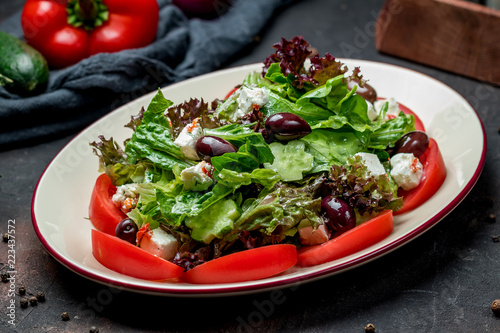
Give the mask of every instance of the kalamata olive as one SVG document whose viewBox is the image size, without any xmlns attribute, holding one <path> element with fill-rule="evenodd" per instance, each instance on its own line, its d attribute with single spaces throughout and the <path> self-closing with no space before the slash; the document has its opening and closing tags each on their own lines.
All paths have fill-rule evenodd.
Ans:
<svg viewBox="0 0 500 333">
<path fill-rule="evenodd" d="M 299 116 L 292 113 L 276 113 L 267 118 L 265 125 L 266 131 L 273 134 L 270 135 L 278 140 L 283 141 L 298 139 L 303 137 L 311 133 L 311 127 L 304 119 Z"/>
<path fill-rule="evenodd" d="M 229 152 L 237 152 L 237 148 L 229 142 L 221 138 L 214 136 L 207 135 L 198 139 L 195 148 L 199 154 L 209 158 L 222 155 Z"/>
<path fill-rule="evenodd" d="M 324 212 L 325 222 L 329 228 L 333 231 L 332 235 L 336 236 L 356 226 L 356 217 L 354 212 L 352 208 L 343 200 L 330 195 L 322 199 L 321 206 L 322 211 Z"/>
<path fill-rule="evenodd" d="M 429 139 L 426 133 L 421 131 L 413 131 L 405 134 L 396 142 L 394 147 L 388 152 L 392 156 L 398 153 L 413 153 L 414 157 L 419 157 L 427 150 L 429 143 Z"/>
<path fill-rule="evenodd" d="M 136 237 L 138 230 L 138 228 L 136 224 L 133 220 L 129 218 L 124 219 L 118 223 L 115 229 L 115 235 L 119 238 L 135 245 L 136 243 Z"/>
<path fill-rule="evenodd" d="M 350 91 L 351 90 L 356 86 L 357 86 L 356 94 L 360 95 L 360 96 L 371 103 L 374 103 L 377 99 L 377 94 L 374 88 L 365 82 L 362 87 L 359 84 L 359 80 L 356 80 L 352 79 L 347 82 L 347 87 Z"/>
</svg>

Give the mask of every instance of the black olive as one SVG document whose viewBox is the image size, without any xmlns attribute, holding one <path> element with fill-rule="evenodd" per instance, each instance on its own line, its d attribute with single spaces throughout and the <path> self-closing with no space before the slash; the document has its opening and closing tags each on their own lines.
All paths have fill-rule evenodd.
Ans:
<svg viewBox="0 0 500 333">
<path fill-rule="evenodd" d="M 285 141 L 297 139 L 301 138 L 311 133 L 311 127 L 304 119 L 299 116 L 292 113 L 276 113 L 267 118 L 265 124 L 266 132 L 272 137 L 276 139 L 281 141 Z"/>
<path fill-rule="evenodd" d="M 133 220 L 129 218 L 124 219 L 118 223 L 115 229 L 115 235 L 119 238 L 135 245 L 136 243 L 136 237 L 138 230 L 138 228 L 136 224 Z"/>
<path fill-rule="evenodd" d="M 413 131 L 407 133 L 400 138 L 395 144 L 393 148 L 389 149 L 390 156 L 400 153 L 413 153 L 414 156 L 418 158 L 427 150 L 429 143 L 429 139 L 428 135 L 424 132 L 420 131 Z"/>
<path fill-rule="evenodd" d="M 334 232 L 331 236 L 336 236 L 356 226 L 356 217 L 353 209 L 343 200 L 330 195 L 322 199 L 321 208 L 324 213 L 325 222 L 330 229 Z"/>
<path fill-rule="evenodd" d="M 237 148 L 229 142 L 221 138 L 214 136 L 207 135 L 198 139 L 195 147 L 198 153 L 203 156 L 209 159 L 212 157 L 217 156 L 223 155 L 225 153 L 233 152 L 237 152 Z"/>
</svg>

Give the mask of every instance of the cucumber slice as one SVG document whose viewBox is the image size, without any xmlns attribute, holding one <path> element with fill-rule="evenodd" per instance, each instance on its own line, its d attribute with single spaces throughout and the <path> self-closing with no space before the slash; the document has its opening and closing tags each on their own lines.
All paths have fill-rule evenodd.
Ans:
<svg viewBox="0 0 500 333">
<path fill-rule="evenodd" d="M 284 181 L 297 181 L 302 179 L 304 173 L 312 170 L 314 160 L 313 156 L 305 151 L 305 143 L 298 140 L 293 140 L 284 145 L 278 142 L 272 142 L 269 146 L 275 158 L 273 163 L 264 163 L 264 168 L 273 170 L 279 174 L 280 178 Z"/>
</svg>

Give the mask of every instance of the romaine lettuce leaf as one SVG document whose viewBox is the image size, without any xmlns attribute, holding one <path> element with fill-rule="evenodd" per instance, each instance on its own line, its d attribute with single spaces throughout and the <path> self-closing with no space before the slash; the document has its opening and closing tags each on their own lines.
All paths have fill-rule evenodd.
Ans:
<svg viewBox="0 0 500 333">
<path fill-rule="evenodd" d="M 125 151 L 129 163 L 134 164 L 143 159 L 148 160 L 156 166 L 168 170 L 172 170 L 174 166 L 178 165 L 182 167 L 186 167 L 194 165 L 192 161 L 185 159 L 179 147 L 172 140 L 170 134 L 170 126 L 168 120 L 164 115 L 165 109 L 174 103 L 165 98 L 160 90 L 159 90 L 152 100 L 147 109 L 144 113 L 142 121 L 130 139 L 126 144 Z"/>
</svg>

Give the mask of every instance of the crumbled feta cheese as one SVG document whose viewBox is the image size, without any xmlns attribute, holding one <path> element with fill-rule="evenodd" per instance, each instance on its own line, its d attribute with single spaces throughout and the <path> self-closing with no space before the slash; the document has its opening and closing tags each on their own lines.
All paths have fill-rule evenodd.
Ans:
<svg viewBox="0 0 500 333">
<path fill-rule="evenodd" d="M 409 190 L 414 188 L 418 186 L 423 176 L 423 167 L 419 160 L 411 153 L 400 153 L 393 156 L 390 160 L 392 168 L 390 173 L 393 179 L 395 180 L 399 187 L 403 188 L 405 190 Z"/>
<path fill-rule="evenodd" d="M 190 190 L 199 191 L 203 191 L 209 188 L 213 183 L 212 175 L 213 167 L 209 162 L 203 161 L 194 166 L 184 169 L 181 173 L 181 179 L 183 182 L 186 189 Z"/>
<path fill-rule="evenodd" d="M 304 61 L 303 67 L 306 73 L 310 73 L 310 69 L 312 65 L 310 58 L 306 58 Z"/>
<path fill-rule="evenodd" d="M 374 107 L 378 115 L 386 102 L 388 103 L 388 109 L 386 115 L 386 117 L 391 116 L 395 117 L 399 115 L 400 111 L 399 105 L 395 99 L 391 97 L 385 100 L 378 100 L 374 102 Z"/>
<path fill-rule="evenodd" d="M 196 141 L 204 135 L 202 128 L 198 122 L 199 118 L 195 118 L 192 123 L 185 126 L 182 130 L 179 135 L 173 143 L 180 147 L 181 151 L 185 157 L 191 160 L 198 160 L 200 159 L 196 150 Z"/>
<path fill-rule="evenodd" d="M 385 175 L 386 173 L 384 166 L 382 165 L 377 156 L 377 155 L 369 153 L 365 153 L 359 152 L 361 153 L 357 153 L 353 156 L 360 156 L 362 160 L 362 162 L 366 167 L 369 173 L 373 176 Z"/>
<path fill-rule="evenodd" d="M 112 200 L 116 207 L 120 208 L 124 213 L 128 213 L 131 209 L 135 207 L 137 203 L 139 194 L 138 195 L 137 184 L 123 184 L 125 185 L 117 186 L 116 193 L 112 196 Z"/>
<path fill-rule="evenodd" d="M 232 117 L 234 122 L 235 121 L 253 110 L 254 106 L 261 107 L 269 102 L 269 97 L 267 92 L 265 89 L 257 87 L 246 87 L 244 86 L 239 89 L 239 95 L 237 99 L 237 108 Z"/>
<path fill-rule="evenodd" d="M 378 118 L 379 112 L 379 110 L 377 111 L 372 103 L 368 101 L 366 101 L 367 107 L 367 114 L 368 118 L 372 121 L 374 121 Z"/>
<path fill-rule="evenodd" d="M 179 245 L 177 239 L 172 235 L 160 228 L 156 228 L 151 230 L 143 236 L 140 243 L 140 247 L 146 251 L 156 256 L 164 259 L 169 260 L 173 259 L 177 251 Z"/>
</svg>

